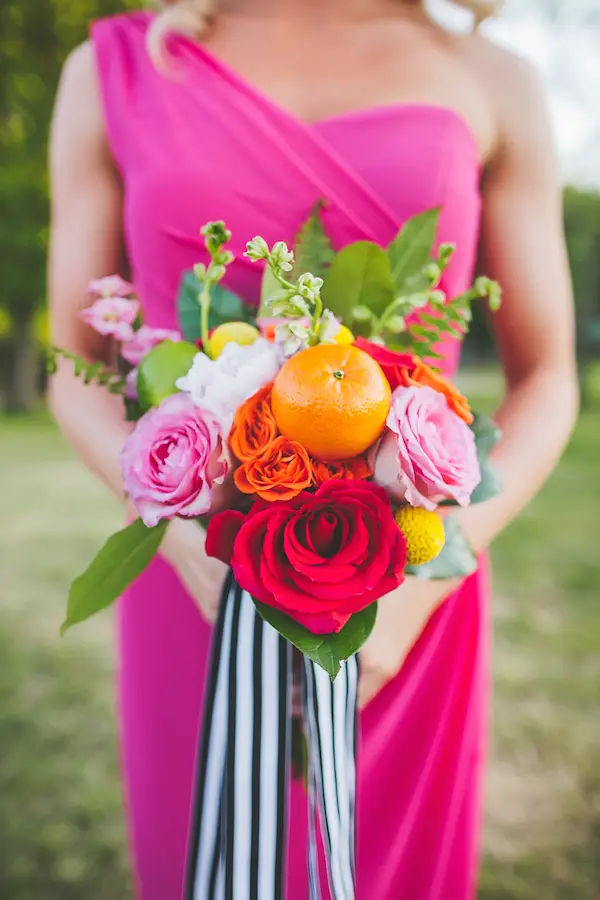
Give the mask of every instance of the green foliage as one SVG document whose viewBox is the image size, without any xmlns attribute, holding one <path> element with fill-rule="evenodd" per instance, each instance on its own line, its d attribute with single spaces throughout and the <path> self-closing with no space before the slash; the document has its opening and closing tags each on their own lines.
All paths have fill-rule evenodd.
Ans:
<svg viewBox="0 0 600 900">
<path fill-rule="evenodd" d="M 112 394 L 122 394 L 125 386 L 125 378 L 119 373 L 100 362 L 90 363 L 78 355 L 57 347 L 50 347 L 47 353 L 47 371 L 51 375 L 57 372 L 58 358 L 63 358 L 72 362 L 75 376 L 82 378 L 86 384 L 95 383 L 106 387 Z"/>
<path fill-rule="evenodd" d="M 380 316 L 394 300 L 394 289 L 389 257 L 385 250 L 373 243 L 366 241 L 360 241 L 347 246 L 336 255 L 326 276 L 322 294 L 325 306 L 352 328 L 353 312 L 356 307 L 367 307 L 374 316 Z"/>
<path fill-rule="evenodd" d="M 177 302 L 180 329 L 187 342 L 197 342 L 201 336 L 201 314 L 199 297 L 202 291 L 202 285 L 193 272 L 185 272 L 181 282 Z M 248 304 L 244 303 L 239 297 L 219 284 L 210 289 L 209 330 L 230 321 L 242 321 L 254 324 L 256 320 L 256 309 Z"/>
<path fill-rule="evenodd" d="M 417 577 L 430 580 L 443 580 L 469 576 L 477 570 L 477 560 L 467 542 L 457 521 L 453 516 L 449 515 L 444 520 L 445 544 L 440 554 L 431 562 L 421 565 L 407 567 L 406 573 Z"/>
<path fill-rule="evenodd" d="M 323 226 L 320 213 L 324 203 L 318 202 L 315 206 L 310 216 L 300 230 L 294 244 L 295 262 L 291 280 L 295 280 L 307 271 L 318 277 L 324 278 L 335 257 L 335 253 L 330 240 Z"/>
<path fill-rule="evenodd" d="M 394 289 L 397 296 L 407 295 L 423 289 L 427 285 L 416 280 L 431 258 L 439 220 L 440 208 L 435 208 L 414 217 L 405 224 L 398 235 L 388 248 Z"/>
<path fill-rule="evenodd" d="M 2 149 L 2 164 L 0 168 L 0 246 L 3 258 L 0 306 L 7 308 L 16 320 L 27 321 L 43 301 L 45 291 L 44 280 L 48 214 L 47 148 L 49 124 L 61 68 L 67 54 L 87 37 L 89 23 L 93 18 L 121 11 L 129 4 L 126 0 L 43 0 L 2 0 L 0 7 L 0 145 Z"/>
<path fill-rule="evenodd" d="M 176 381 L 188 373 L 198 352 L 198 348 L 193 344 L 186 342 L 163 341 L 147 353 L 139 365 L 137 382 L 138 398 L 141 409 L 146 410 L 159 405 L 163 400 L 177 392 Z"/>
<path fill-rule="evenodd" d="M 348 623 L 338 634 L 322 635 L 313 634 L 290 617 L 269 606 L 255 601 L 258 613 L 294 646 L 328 673 L 333 680 L 340 671 L 341 662 L 351 657 L 363 646 L 373 629 L 377 612 L 377 604 L 372 604 L 361 612 L 354 614 Z"/>
<path fill-rule="evenodd" d="M 492 498 L 501 492 L 502 486 L 499 476 L 489 458 L 491 452 L 501 438 L 501 432 L 497 425 L 489 417 L 476 413 L 471 428 L 475 435 L 477 451 L 481 472 L 481 479 L 471 497 L 471 503 L 478 503 Z"/>
<path fill-rule="evenodd" d="M 75 580 L 70 588 L 66 619 L 61 629 L 62 635 L 71 627 L 86 620 L 114 603 L 142 571 L 147 567 L 158 551 L 168 523 L 165 519 L 153 528 L 147 528 L 139 518 L 124 529 L 111 536 L 84 573 Z"/>
</svg>

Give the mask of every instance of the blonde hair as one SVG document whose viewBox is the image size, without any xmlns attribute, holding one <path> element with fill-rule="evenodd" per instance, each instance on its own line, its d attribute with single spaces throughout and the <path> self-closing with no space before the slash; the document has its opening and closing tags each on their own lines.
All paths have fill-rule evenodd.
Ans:
<svg viewBox="0 0 600 900">
<path fill-rule="evenodd" d="M 155 4 L 162 12 L 153 22 L 148 35 L 150 52 L 155 60 L 159 61 L 163 58 L 165 35 L 170 32 L 177 31 L 197 37 L 208 27 L 218 10 L 219 0 L 154 0 Z M 486 19 L 499 14 L 504 4 L 504 0 L 450 0 L 455 4 L 473 13 L 476 28 Z"/>
</svg>

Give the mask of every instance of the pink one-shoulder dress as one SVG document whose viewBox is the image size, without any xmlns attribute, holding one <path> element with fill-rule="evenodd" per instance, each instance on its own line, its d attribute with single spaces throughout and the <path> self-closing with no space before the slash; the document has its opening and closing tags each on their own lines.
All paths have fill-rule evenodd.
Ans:
<svg viewBox="0 0 600 900">
<path fill-rule="evenodd" d="M 455 242 L 458 248 L 442 287 L 452 295 L 465 289 L 473 274 L 480 219 L 479 164 L 476 142 L 466 122 L 452 110 L 435 106 L 396 104 L 333 117 L 308 125 L 274 103 L 196 42 L 182 37 L 172 39 L 173 70 L 169 78 L 157 72 L 144 47 L 151 13 L 135 13 L 97 22 L 92 29 L 109 144 L 124 187 L 124 220 L 127 250 L 146 322 L 155 327 L 176 328 L 175 298 L 181 275 L 205 255 L 198 230 L 207 220 L 224 219 L 232 230 L 235 259 L 228 286 L 254 303 L 259 297 L 259 271 L 242 255 L 246 241 L 255 235 L 291 241 L 319 198 L 327 200 L 324 222 L 337 248 L 360 239 L 389 243 L 406 219 L 433 206 L 443 207 L 438 241 Z M 474 896 L 477 871 L 486 702 L 488 581 L 485 565 L 434 613 L 400 673 L 362 713 L 358 789 L 358 900 L 467 900 Z M 142 900 L 178 900 L 182 897 L 193 779 L 211 630 L 167 563 L 158 558 L 121 600 L 119 620 L 119 687 L 123 763 L 131 844 L 138 896 Z M 307 898 L 306 843 L 306 799 L 300 786 L 293 785 L 288 844 L 288 900 Z M 446 370 L 451 373 L 458 363 L 458 346 L 446 346 Z"/>
</svg>

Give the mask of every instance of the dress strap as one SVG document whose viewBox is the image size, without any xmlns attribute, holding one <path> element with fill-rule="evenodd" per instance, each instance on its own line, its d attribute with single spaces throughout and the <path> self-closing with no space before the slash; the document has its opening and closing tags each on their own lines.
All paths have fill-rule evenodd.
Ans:
<svg viewBox="0 0 600 900">
<path fill-rule="evenodd" d="M 158 74 L 149 56 L 146 46 L 146 36 L 149 18 L 141 12 L 114 16 L 93 22 L 90 29 L 90 36 L 95 55 L 108 144 L 112 155 L 119 171 L 124 174 L 131 159 L 136 144 L 141 138 L 141 130 L 138 126 L 140 105 L 143 92 L 147 91 Z"/>
</svg>

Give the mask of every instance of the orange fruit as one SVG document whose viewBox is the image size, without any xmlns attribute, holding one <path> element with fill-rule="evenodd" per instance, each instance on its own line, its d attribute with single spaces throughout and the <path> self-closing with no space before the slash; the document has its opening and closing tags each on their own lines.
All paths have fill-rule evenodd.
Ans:
<svg viewBox="0 0 600 900">
<path fill-rule="evenodd" d="M 391 403 L 390 387 L 379 365 L 366 353 L 351 345 L 321 344 L 300 352 L 285 363 L 275 380 L 272 393 L 272 408 L 278 428 L 287 438 L 298 442 L 313 456 L 324 461 L 348 459 L 360 455 L 374 443 L 383 431 Z"/>
</svg>

